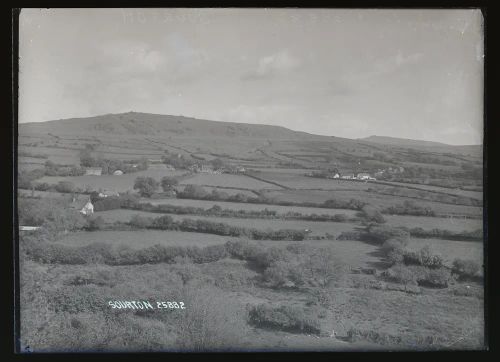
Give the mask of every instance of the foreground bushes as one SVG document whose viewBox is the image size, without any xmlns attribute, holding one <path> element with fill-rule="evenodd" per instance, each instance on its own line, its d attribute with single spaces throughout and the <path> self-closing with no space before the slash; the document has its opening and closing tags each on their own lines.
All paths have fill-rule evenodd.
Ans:
<svg viewBox="0 0 500 362">
<path fill-rule="evenodd" d="M 388 345 L 411 346 L 423 348 L 430 348 L 433 346 L 438 347 L 443 346 L 444 340 L 431 334 L 419 335 L 408 335 L 399 333 L 396 335 L 374 330 L 361 329 L 352 327 L 347 332 L 347 337 L 350 342 L 365 341 L 367 340 L 374 343 L 382 345 Z"/>
<path fill-rule="evenodd" d="M 392 281 L 405 285 L 415 285 L 438 288 L 447 288 L 452 277 L 450 273 L 446 268 L 432 269 L 421 266 L 409 266 L 401 264 L 398 264 L 384 271 L 383 276 Z"/>
<path fill-rule="evenodd" d="M 298 307 L 288 306 L 281 306 L 277 307 L 269 306 L 265 304 L 262 304 L 252 307 L 249 313 L 249 323 L 257 327 L 262 328 L 276 329 L 288 332 L 297 333 L 305 333 L 318 335 L 322 332 L 318 318 L 309 311 Z"/>
<path fill-rule="evenodd" d="M 220 245 L 208 246 L 203 248 L 195 247 L 182 247 L 157 245 L 150 247 L 136 250 L 126 247 L 115 248 L 108 244 L 104 243 L 94 243 L 80 247 L 72 247 L 60 244 L 41 242 L 26 241 L 24 247 L 27 254 L 30 258 L 38 262 L 53 264 L 69 264 L 74 265 L 83 264 L 102 263 L 110 265 L 128 265 L 164 263 L 175 263 L 177 258 L 187 258 L 194 263 L 207 263 L 216 261 L 226 257 L 228 255 L 224 245 Z"/>
<path fill-rule="evenodd" d="M 474 280 L 482 278 L 481 267 L 476 261 L 469 259 L 460 259 L 458 258 L 453 261 L 452 266 L 452 272 L 456 275 L 462 280 Z"/>
</svg>

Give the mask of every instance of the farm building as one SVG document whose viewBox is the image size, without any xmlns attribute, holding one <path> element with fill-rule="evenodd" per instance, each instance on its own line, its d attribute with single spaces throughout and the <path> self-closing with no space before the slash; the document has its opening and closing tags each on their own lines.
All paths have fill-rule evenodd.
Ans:
<svg viewBox="0 0 500 362">
<path fill-rule="evenodd" d="M 81 213 L 84 215 L 89 215 L 93 214 L 94 210 L 93 204 L 92 204 L 90 200 L 88 200 L 86 204 L 80 209 L 80 213 Z"/>
<path fill-rule="evenodd" d="M 80 197 L 76 196 L 78 197 L 72 197 L 72 201 L 70 207 L 70 208 L 78 211 L 84 215 L 89 215 L 93 214 L 94 210 L 94 207 L 89 197 L 85 196 L 86 197 Z"/>
<path fill-rule="evenodd" d="M 87 167 L 85 170 L 85 175 L 95 175 L 99 176 L 102 175 L 102 167 Z"/>
<path fill-rule="evenodd" d="M 123 171 L 119 170 L 117 170 L 112 173 L 114 174 L 112 175 L 119 176 L 123 175 Z"/>
<path fill-rule="evenodd" d="M 167 164 L 165 166 L 168 171 L 175 171 L 175 167 L 171 166 L 173 165 Z"/>
<path fill-rule="evenodd" d="M 242 173 L 246 172 L 246 169 L 243 167 L 242 166 L 238 166 L 236 170 L 238 171 L 236 172 Z"/>
<path fill-rule="evenodd" d="M 22 231 L 35 231 L 39 229 L 41 227 L 37 226 L 19 226 L 19 230 Z"/>
<path fill-rule="evenodd" d="M 343 179 L 353 179 L 355 178 L 354 174 L 346 174 L 340 177 Z"/>
<path fill-rule="evenodd" d="M 212 167 L 213 166 L 207 165 L 202 165 L 200 171 L 200 172 L 205 173 L 212 173 L 214 171 Z"/>
<path fill-rule="evenodd" d="M 360 180 L 366 180 L 371 178 L 371 175 L 367 173 L 358 173 L 356 178 Z"/>
<path fill-rule="evenodd" d="M 111 196 L 119 196 L 119 193 L 114 191 L 104 190 L 106 191 L 99 192 L 99 197 L 104 198 Z"/>
</svg>

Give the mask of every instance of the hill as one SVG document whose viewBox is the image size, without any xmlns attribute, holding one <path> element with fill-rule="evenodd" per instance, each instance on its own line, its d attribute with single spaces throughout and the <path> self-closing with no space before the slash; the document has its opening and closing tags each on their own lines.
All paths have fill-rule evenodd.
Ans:
<svg viewBox="0 0 500 362">
<path fill-rule="evenodd" d="M 288 139 L 297 139 L 310 136 L 317 137 L 303 132 L 298 132 L 279 126 L 212 121 L 181 116 L 149 114 L 145 113 L 130 112 L 121 114 L 109 114 L 85 118 L 76 118 L 33 123 L 19 124 L 19 134 L 50 134 L 58 135 L 81 134 L 89 135 L 110 134 L 128 136 L 144 135 L 157 136 L 162 135 L 167 136 L 172 135 L 194 137 L 232 137 L 255 138 Z"/>
</svg>

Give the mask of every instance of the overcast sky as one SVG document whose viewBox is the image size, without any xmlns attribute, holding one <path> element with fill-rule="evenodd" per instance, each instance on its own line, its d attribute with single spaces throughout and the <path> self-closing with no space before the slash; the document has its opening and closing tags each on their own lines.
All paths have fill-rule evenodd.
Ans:
<svg viewBox="0 0 500 362">
<path fill-rule="evenodd" d="M 62 9 L 50 10 L 24 9 L 20 16 L 20 89 L 19 122 L 34 122 L 130 111 L 190 116 L 214 120 L 278 125 L 311 133 L 352 138 L 378 135 L 438 141 L 453 144 L 480 144 L 483 137 L 483 41 L 481 12 L 476 10 L 424 10 L 216 9 Z"/>
</svg>

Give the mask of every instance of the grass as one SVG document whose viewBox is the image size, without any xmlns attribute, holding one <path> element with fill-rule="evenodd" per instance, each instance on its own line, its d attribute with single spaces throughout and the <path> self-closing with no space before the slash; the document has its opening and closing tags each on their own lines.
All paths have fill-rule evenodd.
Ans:
<svg viewBox="0 0 500 362">
<path fill-rule="evenodd" d="M 71 234 L 58 242 L 66 245 L 79 246 L 90 244 L 96 242 L 103 242 L 111 244 L 121 244 L 129 246 L 133 248 L 141 248 L 151 246 L 158 244 L 168 246 L 204 246 L 222 244 L 226 242 L 229 238 L 216 235 L 185 232 L 168 231 L 146 230 L 138 231 L 102 231 L 86 232 L 84 231 Z"/>
<path fill-rule="evenodd" d="M 418 239 L 414 238 L 409 241 L 408 248 L 410 250 L 417 251 L 426 246 L 430 247 L 432 251 L 442 256 L 446 265 L 450 267 L 455 258 L 468 259 L 472 259 L 482 265 L 483 261 L 483 243 L 462 241 L 435 239 Z"/>
<path fill-rule="evenodd" d="M 435 217 L 417 216 L 395 215 L 384 215 L 384 218 L 387 220 L 387 224 L 396 227 L 402 227 L 415 228 L 420 227 L 426 230 L 435 229 L 443 229 L 455 232 L 461 232 L 465 230 L 470 231 L 482 228 L 482 220 L 478 219 L 445 218 Z"/>
<path fill-rule="evenodd" d="M 260 229 L 264 230 L 269 229 L 275 230 L 284 229 L 289 229 L 300 230 L 309 229 L 312 231 L 311 235 L 323 236 L 327 233 L 335 235 L 345 231 L 352 230 L 354 224 L 346 223 L 322 222 L 295 220 L 283 220 L 249 219 L 245 219 L 217 217 L 208 217 L 192 215 L 171 215 L 175 221 L 182 221 L 182 219 L 205 220 L 213 222 L 220 222 L 235 226 Z M 106 222 L 111 223 L 118 221 L 123 222 L 128 222 L 133 215 L 138 214 L 145 216 L 156 217 L 162 216 L 158 213 L 154 213 L 140 212 L 133 210 L 118 209 L 116 210 L 103 211 L 95 214 L 97 216 L 102 216 Z"/>
<path fill-rule="evenodd" d="M 413 200 L 420 205 L 431 207 L 437 214 L 456 215 L 464 215 L 472 217 L 482 217 L 482 207 L 445 204 L 437 202 L 422 200 L 417 200 L 410 198 L 399 196 L 378 194 L 362 191 L 330 191 L 308 190 L 275 190 L 264 192 L 264 195 L 269 198 L 281 201 L 306 202 L 313 202 L 320 203 L 326 200 L 331 199 L 345 200 L 356 199 L 362 200 L 372 205 L 384 208 L 396 204 L 401 204 L 405 201 L 409 200 Z"/>
<path fill-rule="evenodd" d="M 215 205 L 219 205 L 224 209 L 240 210 L 257 211 L 266 209 L 277 211 L 278 213 L 297 212 L 303 214 L 326 214 L 331 215 L 340 214 L 344 214 L 349 217 L 353 217 L 356 215 L 356 211 L 343 209 L 332 209 L 322 208 L 291 206 L 270 205 L 264 204 L 240 203 L 204 200 L 180 199 L 143 199 L 140 201 L 152 203 L 153 205 L 164 204 L 208 208 L 210 208 Z"/>
<path fill-rule="evenodd" d="M 263 189 L 278 189 L 280 188 L 274 185 L 241 175 L 225 174 L 209 174 L 201 173 L 197 174 L 190 178 L 182 181 L 181 184 L 190 184 L 212 186 L 233 187 L 256 190 Z"/>
</svg>

